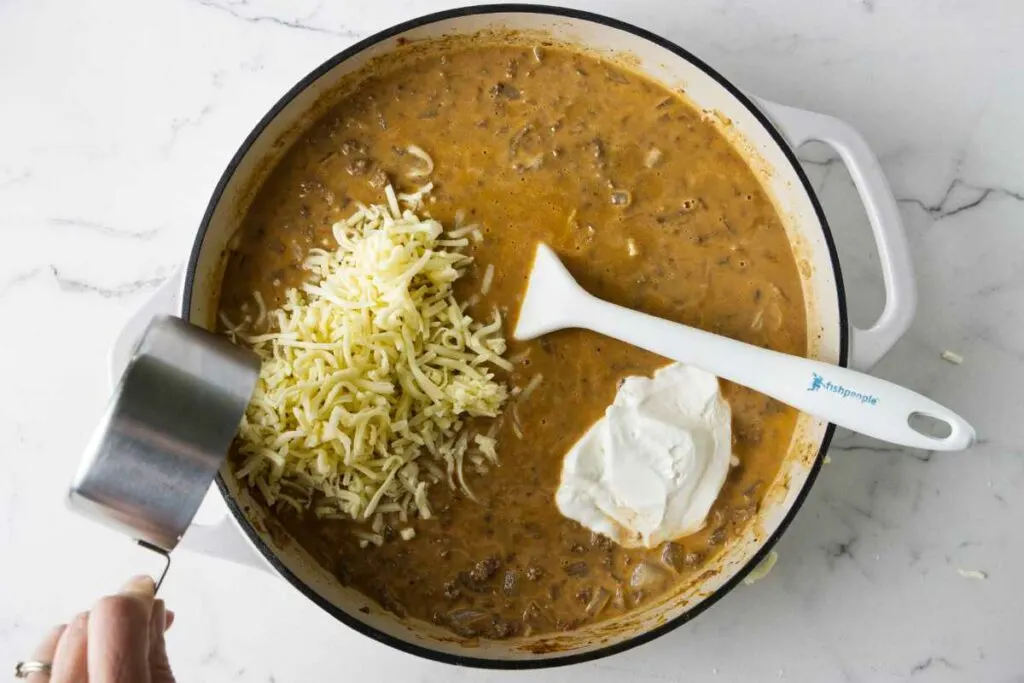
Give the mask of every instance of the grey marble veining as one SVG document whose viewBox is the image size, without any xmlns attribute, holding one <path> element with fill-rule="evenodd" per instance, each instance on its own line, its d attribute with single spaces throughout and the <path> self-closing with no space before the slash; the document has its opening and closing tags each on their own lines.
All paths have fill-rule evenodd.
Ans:
<svg viewBox="0 0 1024 683">
<path fill-rule="evenodd" d="M 1024 140 L 1019 123 L 1024 104 L 1024 7 L 1013 0 L 942 4 L 921 0 L 872 0 L 819 3 L 743 0 L 595 0 L 584 5 L 654 30 L 695 52 L 745 89 L 769 99 L 839 116 L 858 128 L 873 145 L 899 199 L 917 271 L 921 302 L 911 330 L 874 372 L 919 390 L 960 411 L 975 424 L 981 440 L 966 454 L 904 450 L 843 432 L 799 516 L 778 546 L 781 560 L 767 579 L 736 590 L 696 621 L 649 645 L 590 665 L 516 676 L 537 681 L 1024 681 L 1024 539 L 1024 455 L 1020 387 L 1024 385 Z M 45 626 L 66 619 L 131 572 L 156 569 L 120 538 L 63 510 L 63 491 L 107 395 L 105 355 L 122 323 L 182 261 L 213 186 L 238 144 L 271 104 L 302 75 L 351 42 L 400 20 L 455 4 L 417 0 L 387 3 L 251 0 L 86 0 L 9 0 L 0 3 L 0 264 L 0 437 L 0 667 L 26 655 Z M 399 654 L 349 631 L 270 576 L 183 552 L 176 560 L 164 595 L 179 615 L 168 646 L 180 680 L 261 682 L 313 680 L 500 681 L 513 675 L 455 670 Z M 837 238 L 853 321 L 868 325 L 883 303 L 877 255 L 850 177 L 826 147 L 808 144 L 800 153 Z M 960 366 L 939 357 L 947 348 L 965 357 Z"/>
</svg>

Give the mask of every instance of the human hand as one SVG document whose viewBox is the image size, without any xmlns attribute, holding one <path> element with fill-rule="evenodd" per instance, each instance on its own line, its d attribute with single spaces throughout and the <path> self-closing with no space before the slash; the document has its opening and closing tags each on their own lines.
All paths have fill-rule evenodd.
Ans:
<svg viewBox="0 0 1024 683">
<path fill-rule="evenodd" d="M 51 664 L 51 672 L 27 673 L 27 683 L 174 683 L 165 649 L 164 632 L 173 624 L 174 614 L 165 609 L 163 601 L 155 599 L 155 583 L 148 577 L 140 576 L 132 578 L 117 594 L 101 598 L 89 612 L 80 613 L 68 624 L 57 627 L 41 642 L 31 657 L 32 661 Z"/>
</svg>

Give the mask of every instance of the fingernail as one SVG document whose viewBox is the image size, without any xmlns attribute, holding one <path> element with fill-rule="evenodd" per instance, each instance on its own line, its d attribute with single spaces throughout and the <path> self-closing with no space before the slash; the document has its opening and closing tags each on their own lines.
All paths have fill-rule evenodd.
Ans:
<svg viewBox="0 0 1024 683">
<path fill-rule="evenodd" d="M 175 612 L 171 610 L 167 610 L 165 620 L 165 626 L 164 630 L 166 631 L 170 629 L 174 622 L 176 617 Z"/>
<path fill-rule="evenodd" d="M 78 613 L 69 626 L 70 630 L 86 632 L 87 631 L 89 614 L 88 612 Z"/>
<path fill-rule="evenodd" d="M 137 594 L 143 597 L 152 597 L 155 593 L 155 583 L 151 577 L 143 575 L 139 575 L 131 578 L 123 585 L 120 592 L 125 593 Z"/>
</svg>

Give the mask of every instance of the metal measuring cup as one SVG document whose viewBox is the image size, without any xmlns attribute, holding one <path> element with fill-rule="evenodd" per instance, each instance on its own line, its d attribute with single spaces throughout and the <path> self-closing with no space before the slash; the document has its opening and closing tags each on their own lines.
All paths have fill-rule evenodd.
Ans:
<svg viewBox="0 0 1024 683">
<path fill-rule="evenodd" d="M 225 459 L 257 381 L 261 361 L 256 354 L 210 332 L 171 316 L 156 316 L 143 333 L 100 422 L 89 443 L 69 491 L 69 506 L 75 511 L 131 536 L 139 545 L 164 557 L 165 565 L 156 584 L 158 589 L 170 567 L 170 555 L 191 523 L 214 477 Z"/>
</svg>

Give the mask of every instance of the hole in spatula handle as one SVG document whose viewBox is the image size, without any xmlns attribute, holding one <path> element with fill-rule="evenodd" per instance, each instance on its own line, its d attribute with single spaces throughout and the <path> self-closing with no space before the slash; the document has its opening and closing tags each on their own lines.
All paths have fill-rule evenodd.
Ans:
<svg viewBox="0 0 1024 683">
<path fill-rule="evenodd" d="M 908 425 L 915 431 L 927 437 L 943 440 L 949 437 L 953 431 L 953 427 L 946 420 L 934 416 L 919 412 L 914 412 L 909 415 L 908 420 Z"/>
</svg>

